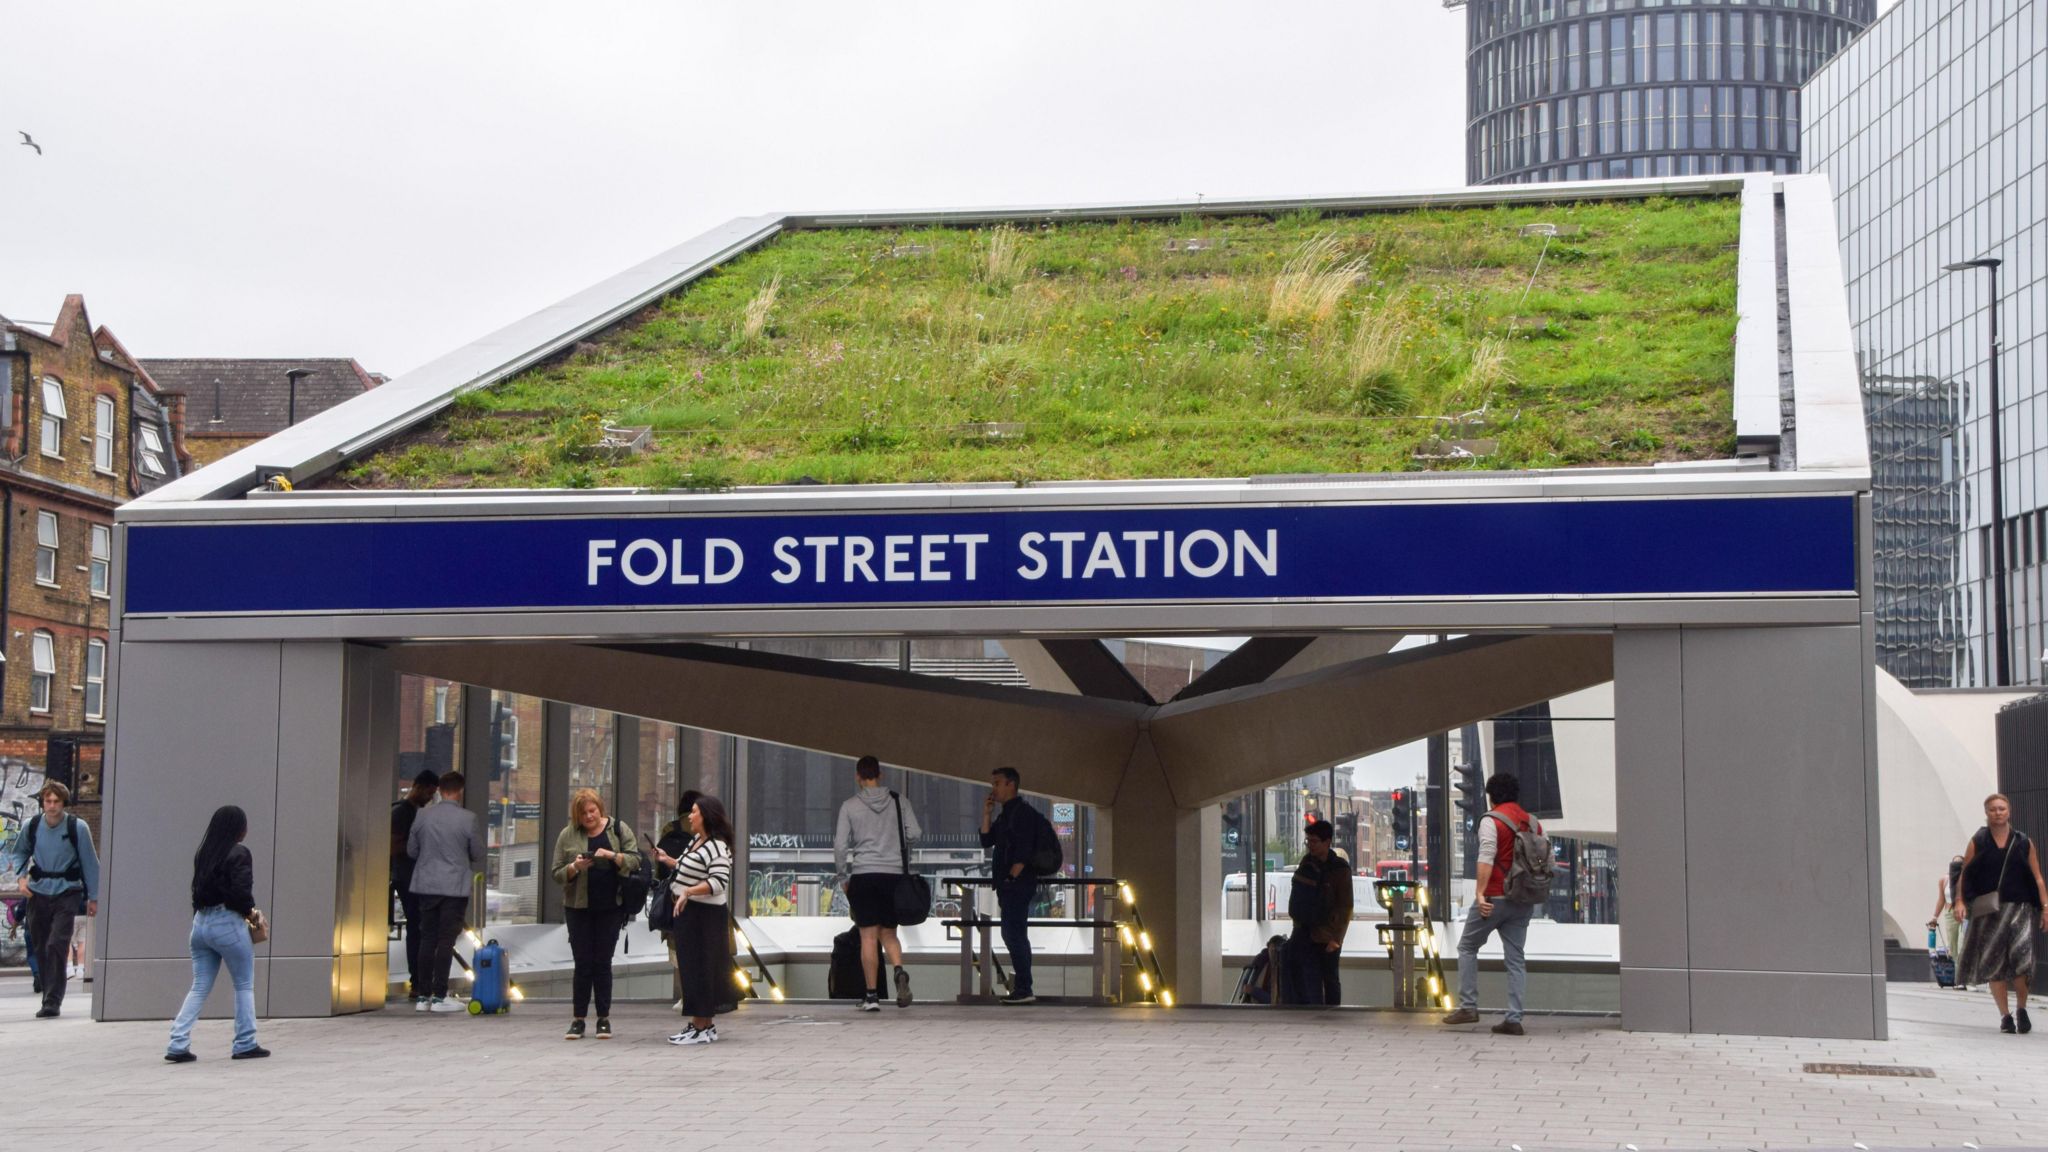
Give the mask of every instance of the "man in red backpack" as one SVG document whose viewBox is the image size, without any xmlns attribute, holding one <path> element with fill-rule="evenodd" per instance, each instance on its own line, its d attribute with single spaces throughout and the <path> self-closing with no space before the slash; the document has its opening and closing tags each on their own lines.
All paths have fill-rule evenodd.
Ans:
<svg viewBox="0 0 2048 1152">
<path fill-rule="evenodd" d="M 1484 786 L 1491 808 L 1480 820 L 1475 897 L 1458 945 L 1459 1007 L 1441 1021 L 1448 1026 L 1478 1023 L 1478 950 L 1492 933 L 1499 933 L 1505 958 L 1508 1001 L 1506 1017 L 1491 1030 L 1501 1035 L 1523 1035 L 1523 1002 L 1526 983 L 1525 944 L 1529 921 L 1547 893 L 1550 877 L 1549 846 L 1537 821 L 1518 803 L 1520 790 L 1518 777 L 1495 773 Z"/>
</svg>

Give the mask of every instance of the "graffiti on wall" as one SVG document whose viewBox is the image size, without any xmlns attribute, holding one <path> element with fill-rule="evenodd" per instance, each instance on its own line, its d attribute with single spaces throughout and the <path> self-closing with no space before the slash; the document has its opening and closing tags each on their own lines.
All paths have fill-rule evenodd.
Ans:
<svg viewBox="0 0 2048 1152">
<path fill-rule="evenodd" d="M 0 756 L 0 845 L 11 845 L 15 837 L 40 811 L 38 794 L 45 781 L 44 769 L 17 758 Z M 16 883 L 10 864 L 0 860 L 0 891 L 11 891 Z"/>
</svg>

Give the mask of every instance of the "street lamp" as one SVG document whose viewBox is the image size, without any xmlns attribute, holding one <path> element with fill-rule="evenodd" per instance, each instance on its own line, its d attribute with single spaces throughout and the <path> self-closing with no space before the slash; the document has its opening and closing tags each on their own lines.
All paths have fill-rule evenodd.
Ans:
<svg viewBox="0 0 2048 1152">
<path fill-rule="evenodd" d="M 1998 270 L 2003 261 L 1995 256 L 1943 265 L 1943 271 L 1958 272 L 1982 269 L 1989 273 L 1990 295 L 1990 354 L 1989 389 L 1992 523 L 1993 527 L 1993 610 L 1995 631 L 1995 686 L 2006 686 L 2011 682 L 2007 617 L 2005 535 L 2002 481 L 2001 410 L 1999 361 L 2000 351 L 1998 317 Z"/>
<path fill-rule="evenodd" d="M 294 425 L 296 421 L 296 389 L 301 379 L 315 373 L 314 369 L 302 367 L 287 369 L 286 374 L 288 378 L 288 416 L 287 423 L 288 427 Z"/>
</svg>

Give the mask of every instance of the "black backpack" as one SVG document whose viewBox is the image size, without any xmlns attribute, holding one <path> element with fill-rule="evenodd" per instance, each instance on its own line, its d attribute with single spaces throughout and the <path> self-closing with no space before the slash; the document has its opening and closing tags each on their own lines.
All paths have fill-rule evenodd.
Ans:
<svg viewBox="0 0 2048 1152">
<path fill-rule="evenodd" d="M 45 822 L 37 812 L 30 820 L 22 835 L 26 837 L 25 852 L 30 862 L 30 877 L 36 880 L 54 878 L 83 883 L 82 859 L 78 851 L 77 832 L 78 817 L 67 812 L 63 826 L 64 836 L 71 846 L 74 856 L 73 863 L 62 873 L 45 873 L 33 863 L 38 830 Z"/>
<path fill-rule="evenodd" d="M 647 908 L 650 895 L 655 887 L 654 869 L 651 854 L 644 851 L 640 854 L 640 862 L 637 870 L 621 873 L 618 890 L 620 908 L 625 914 L 625 919 L 628 923 Z M 612 826 L 620 827 L 615 819 Z"/>
<path fill-rule="evenodd" d="M 1063 852 L 1053 825 L 1041 812 L 1028 805 L 1020 805 L 1020 811 L 1029 812 L 1034 824 L 1031 850 L 1025 865 L 1027 871 L 1037 876 L 1046 876 L 1059 874 L 1063 863 Z"/>
</svg>

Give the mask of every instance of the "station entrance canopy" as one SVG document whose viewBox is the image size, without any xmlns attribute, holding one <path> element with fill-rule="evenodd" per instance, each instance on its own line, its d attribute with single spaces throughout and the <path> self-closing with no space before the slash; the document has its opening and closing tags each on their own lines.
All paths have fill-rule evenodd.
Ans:
<svg viewBox="0 0 2048 1152">
<path fill-rule="evenodd" d="M 322 1014 L 378 1007 L 384 990 L 384 828 L 398 673 L 413 672 L 530 694 L 982 782 L 997 764 L 1018 763 L 1035 792 L 1102 805 L 1102 865 L 1163 897 L 1145 913 L 1182 1003 L 1222 1000 L 1218 801 L 1233 793 L 1612 679 L 1615 686 L 1618 835 L 1628 843 L 1632 902 L 1622 927 L 1622 1022 L 1633 1028 L 1881 1037 L 1884 1032 L 1870 662 L 1868 470 L 1827 188 L 1812 179 L 1588 185 L 1585 196 L 1728 193 L 1742 196 L 1742 272 L 1732 394 L 1740 458 L 1627 468 L 1095 483 L 792 486 L 718 491 L 258 491 L 266 477 L 320 477 L 448 403 L 626 315 L 780 226 L 744 221 L 124 508 L 120 515 L 105 976 L 96 986 L 96 1012 L 120 1018 L 166 1014 L 186 987 L 181 866 L 190 849 L 157 830 L 200 826 L 217 803 L 243 803 L 280 918 L 260 965 L 272 1014 Z M 1019 645 L 1166 633 L 1254 637 L 1250 646 L 1173 700 L 1155 701 L 1072 665 L 1018 690 L 754 653 L 693 642 L 775 636 L 981 636 Z M 1445 197 L 1475 204 L 1565 192 L 1480 189 Z M 1391 641 L 1414 631 L 1464 637 L 1395 653 Z M 1802 931 L 1756 935 L 1759 919 Z"/>
</svg>

